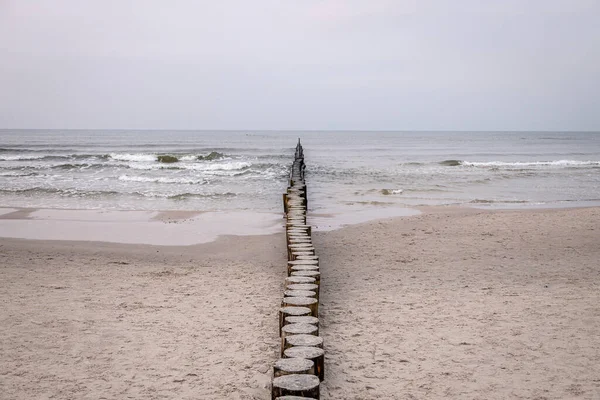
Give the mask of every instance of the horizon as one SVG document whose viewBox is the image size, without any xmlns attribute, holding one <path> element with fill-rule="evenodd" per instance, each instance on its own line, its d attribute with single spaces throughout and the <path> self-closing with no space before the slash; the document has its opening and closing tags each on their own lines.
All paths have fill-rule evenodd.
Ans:
<svg viewBox="0 0 600 400">
<path fill-rule="evenodd" d="M 162 128 L 0 128 L 0 131 L 84 131 L 107 132 L 121 131 L 122 132 L 162 132 L 166 131 L 175 132 L 201 132 L 205 133 L 216 132 L 235 132 L 244 133 L 265 132 L 296 133 L 307 132 L 312 133 L 321 132 L 325 133 L 329 132 L 346 133 L 414 133 L 600 133 L 600 130 L 506 130 L 437 130 L 417 129 L 413 130 L 399 129 L 376 129 L 372 130 L 356 129 L 304 129 L 300 130 L 296 129 L 184 129 Z"/>
</svg>

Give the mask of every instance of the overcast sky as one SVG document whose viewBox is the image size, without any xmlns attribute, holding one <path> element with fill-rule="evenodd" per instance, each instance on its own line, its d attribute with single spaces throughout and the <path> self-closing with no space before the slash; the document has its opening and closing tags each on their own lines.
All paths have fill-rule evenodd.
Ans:
<svg viewBox="0 0 600 400">
<path fill-rule="evenodd" d="M 0 0 L 0 128 L 246 129 L 463 130 L 600 130 L 600 0 L 395 0 L 253 0 L 171 1 L 137 0 Z"/>
</svg>

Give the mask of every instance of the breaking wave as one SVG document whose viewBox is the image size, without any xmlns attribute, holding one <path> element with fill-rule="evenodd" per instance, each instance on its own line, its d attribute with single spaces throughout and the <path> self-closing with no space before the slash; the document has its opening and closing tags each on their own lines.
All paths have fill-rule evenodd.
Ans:
<svg viewBox="0 0 600 400">
<path fill-rule="evenodd" d="M 504 204 L 522 204 L 529 203 L 529 201 L 523 200 L 499 200 L 479 199 L 474 199 L 469 202 L 469 203 L 474 204 Z"/>
<path fill-rule="evenodd" d="M 456 166 L 463 165 L 464 162 L 460 160 L 456 160 L 450 159 L 451 160 L 446 160 L 439 162 L 440 165 L 447 166 Z"/>
<path fill-rule="evenodd" d="M 108 155 L 112 159 L 118 161 L 146 162 L 151 162 L 158 161 L 157 155 L 140 153 L 136 154 L 127 153 L 123 154 L 116 153 L 112 153 Z"/>
<path fill-rule="evenodd" d="M 185 193 L 174 195 L 166 197 L 171 200 L 184 200 L 196 198 L 229 198 L 236 197 L 238 194 L 231 192 L 224 192 L 220 193 Z"/>
<path fill-rule="evenodd" d="M 461 166 L 487 168 L 516 168 L 539 167 L 600 167 L 600 161 L 589 161 L 567 160 L 541 161 L 508 162 L 499 161 L 481 162 L 475 162 L 456 160 L 446 160 L 438 163 L 445 166 Z"/>
<path fill-rule="evenodd" d="M 122 175 L 117 179 L 121 181 L 137 182 L 152 183 L 175 184 L 205 184 L 209 183 L 207 180 L 201 179 L 177 178 L 157 177 L 146 177 L 138 176 Z"/>
<path fill-rule="evenodd" d="M 63 170 L 73 170 L 98 169 L 103 168 L 107 165 L 101 164 L 96 164 L 86 163 L 74 164 L 69 163 L 65 164 L 61 164 L 55 165 L 49 168 Z"/>
<path fill-rule="evenodd" d="M 0 156 L 0 161 L 54 161 L 77 160 L 85 160 L 90 159 L 101 160 L 110 158 L 108 155 L 100 154 L 68 154 L 58 155 L 36 154 L 13 154 L 11 155 L 4 155 Z"/>
<path fill-rule="evenodd" d="M 174 165 L 157 163 L 131 163 L 127 166 L 132 169 L 143 170 L 174 169 L 172 170 L 190 170 L 204 172 L 234 171 L 243 170 L 250 167 L 252 164 L 248 162 L 237 161 L 239 162 L 221 163 L 212 164 L 202 163 L 178 164 Z"/>
<path fill-rule="evenodd" d="M 383 189 L 379 192 L 384 195 L 391 195 L 402 194 L 404 190 L 400 189 Z"/>
<path fill-rule="evenodd" d="M 0 189 L 0 193 L 15 194 L 30 196 L 40 195 L 41 194 L 55 194 L 66 197 L 93 197 L 115 195 L 121 194 L 119 192 L 113 191 L 89 190 L 82 190 L 73 188 L 65 189 L 54 188 L 34 187 L 36 188 L 16 189 Z"/>
<path fill-rule="evenodd" d="M 22 172 L 17 171 L 13 172 L 4 172 L 0 173 L 0 176 L 5 177 L 12 177 L 10 178 L 19 177 L 39 176 L 40 175 L 36 172 Z"/>
</svg>

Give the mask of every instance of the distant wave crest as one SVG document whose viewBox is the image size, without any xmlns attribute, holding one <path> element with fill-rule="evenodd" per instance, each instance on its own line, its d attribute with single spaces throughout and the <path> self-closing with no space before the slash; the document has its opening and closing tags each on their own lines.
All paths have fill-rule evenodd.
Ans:
<svg viewBox="0 0 600 400">
<path fill-rule="evenodd" d="M 157 155 L 151 154 L 146 154 L 140 153 L 136 154 L 126 153 L 123 154 L 119 153 L 111 153 L 109 155 L 111 159 L 118 161 L 146 162 L 152 162 L 157 161 Z"/>
<path fill-rule="evenodd" d="M 119 194 L 119 192 L 113 191 L 91 190 L 83 190 L 72 188 L 65 189 L 42 187 L 32 187 L 34 188 L 14 189 L 0 189 L 0 193 L 7 193 L 25 195 L 54 194 L 66 197 L 93 197 L 117 195 Z"/>
<path fill-rule="evenodd" d="M 600 166 L 600 161 L 588 161 L 566 160 L 557 160 L 555 161 L 543 161 L 521 162 L 501 162 L 497 161 L 487 162 L 472 162 L 464 161 L 463 165 L 469 166 L 490 167 L 520 167 L 543 166 Z"/>
<path fill-rule="evenodd" d="M 175 184 L 205 184 L 209 181 L 202 179 L 176 178 L 158 177 L 146 177 L 140 176 L 122 175 L 117 179 L 121 181 L 137 182 L 152 183 Z"/>
<path fill-rule="evenodd" d="M 442 161 L 439 163 L 440 165 L 449 166 L 456 166 L 463 165 L 463 161 L 450 159 L 451 160 L 446 160 Z"/>
<path fill-rule="evenodd" d="M 173 200 L 186 200 L 196 198 L 227 198 L 236 197 L 238 194 L 231 192 L 224 192 L 220 193 L 185 193 L 173 195 L 168 196 L 168 199 Z"/>
<path fill-rule="evenodd" d="M 386 195 L 390 195 L 401 194 L 403 193 L 403 189 L 381 189 L 381 194 Z"/>
<path fill-rule="evenodd" d="M 524 204 L 529 203 L 529 201 L 523 200 L 500 200 L 480 199 L 474 199 L 469 202 L 469 203 L 474 204 L 494 204 L 498 203 L 509 204 Z"/>
<path fill-rule="evenodd" d="M 512 162 L 496 161 L 476 162 L 456 160 L 445 160 L 439 163 L 440 165 L 449 166 L 461 166 L 487 168 L 515 168 L 538 167 L 596 167 L 600 166 L 600 161 L 590 161 L 568 160 L 538 161 L 522 161 Z"/>
</svg>

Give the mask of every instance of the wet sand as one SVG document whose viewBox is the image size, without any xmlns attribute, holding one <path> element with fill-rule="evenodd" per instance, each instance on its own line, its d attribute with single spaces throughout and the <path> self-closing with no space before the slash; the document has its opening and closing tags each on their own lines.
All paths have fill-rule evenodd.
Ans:
<svg viewBox="0 0 600 400">
<path fill-rule="evenodd" d="M 235 235 L 239 236 L 283 233 L 282 216 L 278 213 L 243 211 L 216 211 L 206 212 L 184 211 L 87 210 L 15 208 L 0 208 L 0 237 L 40 240 L 96 241 L 102 242 L 167 246 L 186 246 L 211 242 L 224 235 Z M 356 209 L 337 210 L 326 214 L 316 214 L 309 219 L 309 223 L 317 230 L 325 231 L 338 229 L 344 226 L 360 223 L 384 217 L 419 215 L 419 210 L 406 208 L 374 207 L 360 207 Z"/>
<path fill-rule="evenodd" d="M 321 391 L 323 399 L 420 399 L 443 398 L 470 399 L 600 399 L 600 245 L 600 208 L 522 211 L 485 211 L 470 209 L 428 208 L 419 216 L 381 220 L 313 234 L 320 257 L 323 283 L 320 310 L 326 350 L 326 378 Z M 278 352 L 277 315 L 285 272 L 285 241 L 282 232 L 259 236 L 222 236 L 213 242 L 188 246 L 157 246 L 136 244 L 10 239 L 0 238 L 0 344 L 0 392 L 3 399 L 41 398 L 88 399 L 111 398 L 268 399 L 271 368 Z M 178 221 L 197 218 L 203 215 L 180 215 Z M 166 225 L 164 214 L 154 222 Z"/>
<path fill-rule="evenodd" d="M 280 214 L 251 212 L 200 212 L 178 211 L 136 211 L 90 210 L 36 209 L 5 209 L 0 214 L 0 237 L 7 237 L 38 240 L 94 241 L 115 243 L 142 244 L 165 246 L 191 245 L 213 241 L 222 235 L 234 234 L 239 235 L 261 235 L 283 232 Z"/>
</svg>

